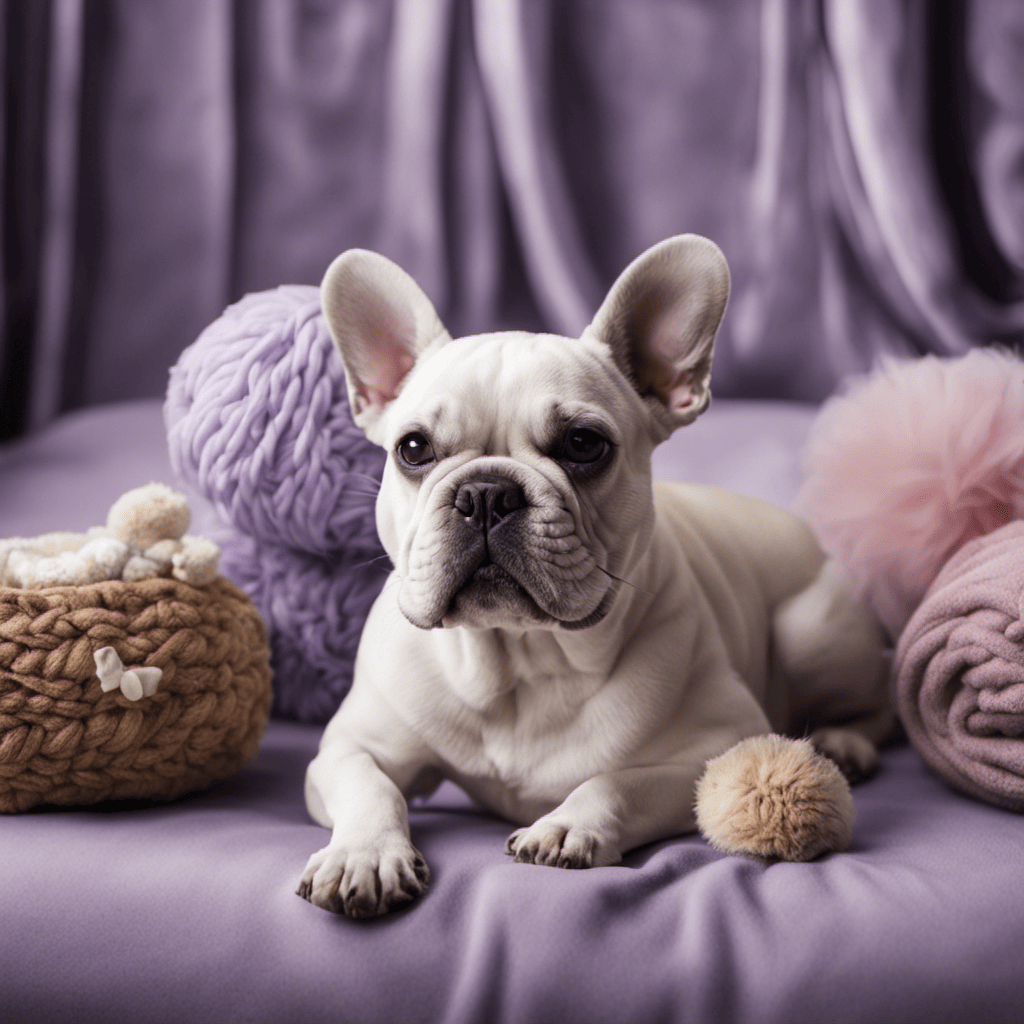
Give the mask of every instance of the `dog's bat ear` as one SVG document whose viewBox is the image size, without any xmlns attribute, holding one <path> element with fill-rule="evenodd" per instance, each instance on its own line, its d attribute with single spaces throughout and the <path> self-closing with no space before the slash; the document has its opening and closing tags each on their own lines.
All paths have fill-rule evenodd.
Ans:
<svg viewBox="0 0 1024 1024">
<path fill-rule="evenodd" d="M 397 396 L 407 375 L 421 352 L 451 340 L 429 299 L 408 274 L 388 259 L 372 251 L 352 249 L 336 258 L 326 272 L 321 287 L 322 308 L 333 339 L 340 353 L 346 373 L 349 401 L 354 422 L 375 442 L 383 443 L 378 427 L 382 413 Z"/>
<path fill-rule="evenodd" d="M 617 364 L 643 398 L 651 399 L 658 418 L 669 431 L 694 421 L 710 402 L 710 375 L 714 340 L 728 301 L 730 278 L 726 259 L 716 244 L 701 236 L 689 234 L 669 238 L 643 253 L 626 268 L 613 285 L 584 336 L 598 339 L 610 347 Z"/>
</svg>

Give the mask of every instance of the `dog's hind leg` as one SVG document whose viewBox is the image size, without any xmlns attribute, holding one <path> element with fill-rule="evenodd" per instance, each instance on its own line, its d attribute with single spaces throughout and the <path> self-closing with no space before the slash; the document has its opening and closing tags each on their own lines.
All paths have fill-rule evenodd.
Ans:
<svg viewBox="0 0 1024 1024">
<path fill-rule="evenodd" d="M 857 781 L 874 773 L 878 762 L 877 747 L 892 734 L 896 722 L 887 698 L 887 665 L 884 655 L 885 640 L 882 628 L 869 608 L 855 596 L 834 562 L 827 562 L 809 586 L 780 605 L 773 619 L 773 687 L 785 686 L 788 700 L 788 728 L 792 734 L 807 735 L 820 751 L 834 760 L 850 781 Z"/>
</svg>

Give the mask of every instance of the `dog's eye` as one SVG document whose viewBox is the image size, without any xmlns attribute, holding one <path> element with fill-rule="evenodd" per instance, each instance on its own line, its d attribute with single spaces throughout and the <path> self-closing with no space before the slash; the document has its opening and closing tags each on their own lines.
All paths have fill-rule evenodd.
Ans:
<svg viewBox="0 0 1024 1024">
<path fill-rule="evenodd" d="M 609 450 L 610 444 L 603 436 L 592 430 L 584 428 L 577 428 L 571 430 L 566 434 L 562 444 L 560 455 L 563 459 L 571 462 L 584 464 L 598 462 Z"/>
<path fill-rule="evenodd" d="M 431 444 L 425 436 L 417 432 L 413 432 L 403 437 L 397 447 L 397 451 L 402 461 L 407 465 L 417 467 L 422 466 L 434 460 L 435 456 Z"/>
</svg>

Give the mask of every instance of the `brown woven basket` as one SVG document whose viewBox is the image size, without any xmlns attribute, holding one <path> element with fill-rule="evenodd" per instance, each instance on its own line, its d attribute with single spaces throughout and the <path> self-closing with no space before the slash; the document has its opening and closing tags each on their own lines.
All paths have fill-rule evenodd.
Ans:
<svg viewBox="0 0 1024 1024">
<path fill-rule="evenodd" d="M 165 578 L 30 590 L 0 588 L 0 812 L 23 811 L 38 804 L 86 804 L 113 799 L 171 799 L 233 774 L 253 757 L 266 726 L 271 699 L 271 674 L 265 626 L 246 594 L 220 576 L 202 588 Z M 112 646 L 126 668 L 157 666 L 163 674 L 155 694 L 132 702 L 118 688 L 104 694 L 96 674 L 95 651 Z"/>
</svg>

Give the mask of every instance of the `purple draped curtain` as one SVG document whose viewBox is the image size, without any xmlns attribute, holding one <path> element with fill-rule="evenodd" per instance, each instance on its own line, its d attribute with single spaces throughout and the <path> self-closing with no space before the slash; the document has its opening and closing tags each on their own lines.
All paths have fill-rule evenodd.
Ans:
<svg viewBox="0 0 1024 1024">
<path fill-rule="evenodd" d="M 700 231 L 721 243 L 734 273 L 734 293 L 716 358 L 716 394 L 821 399 L 849 372 L 868 368 L 879 353 L 958 352 L 986 342 L 1019 345 L 1024 337 L 1024 5 L 1017 0 L 735 0 L 54 0 L 0 0 L 4 94 L 1 129 L 0 438 L 40 426 L 66 408 L 163 393 L 168 366 L 209 321 L 245 292 L 293 282 L 315 283 L 332 256 L 351 246 L 375 247 L 398 261 L 424 285 L 453 333 L 518 327 L 577 334 L 620 269 L 645 247 L 676 232 Z"/>
</svg>

